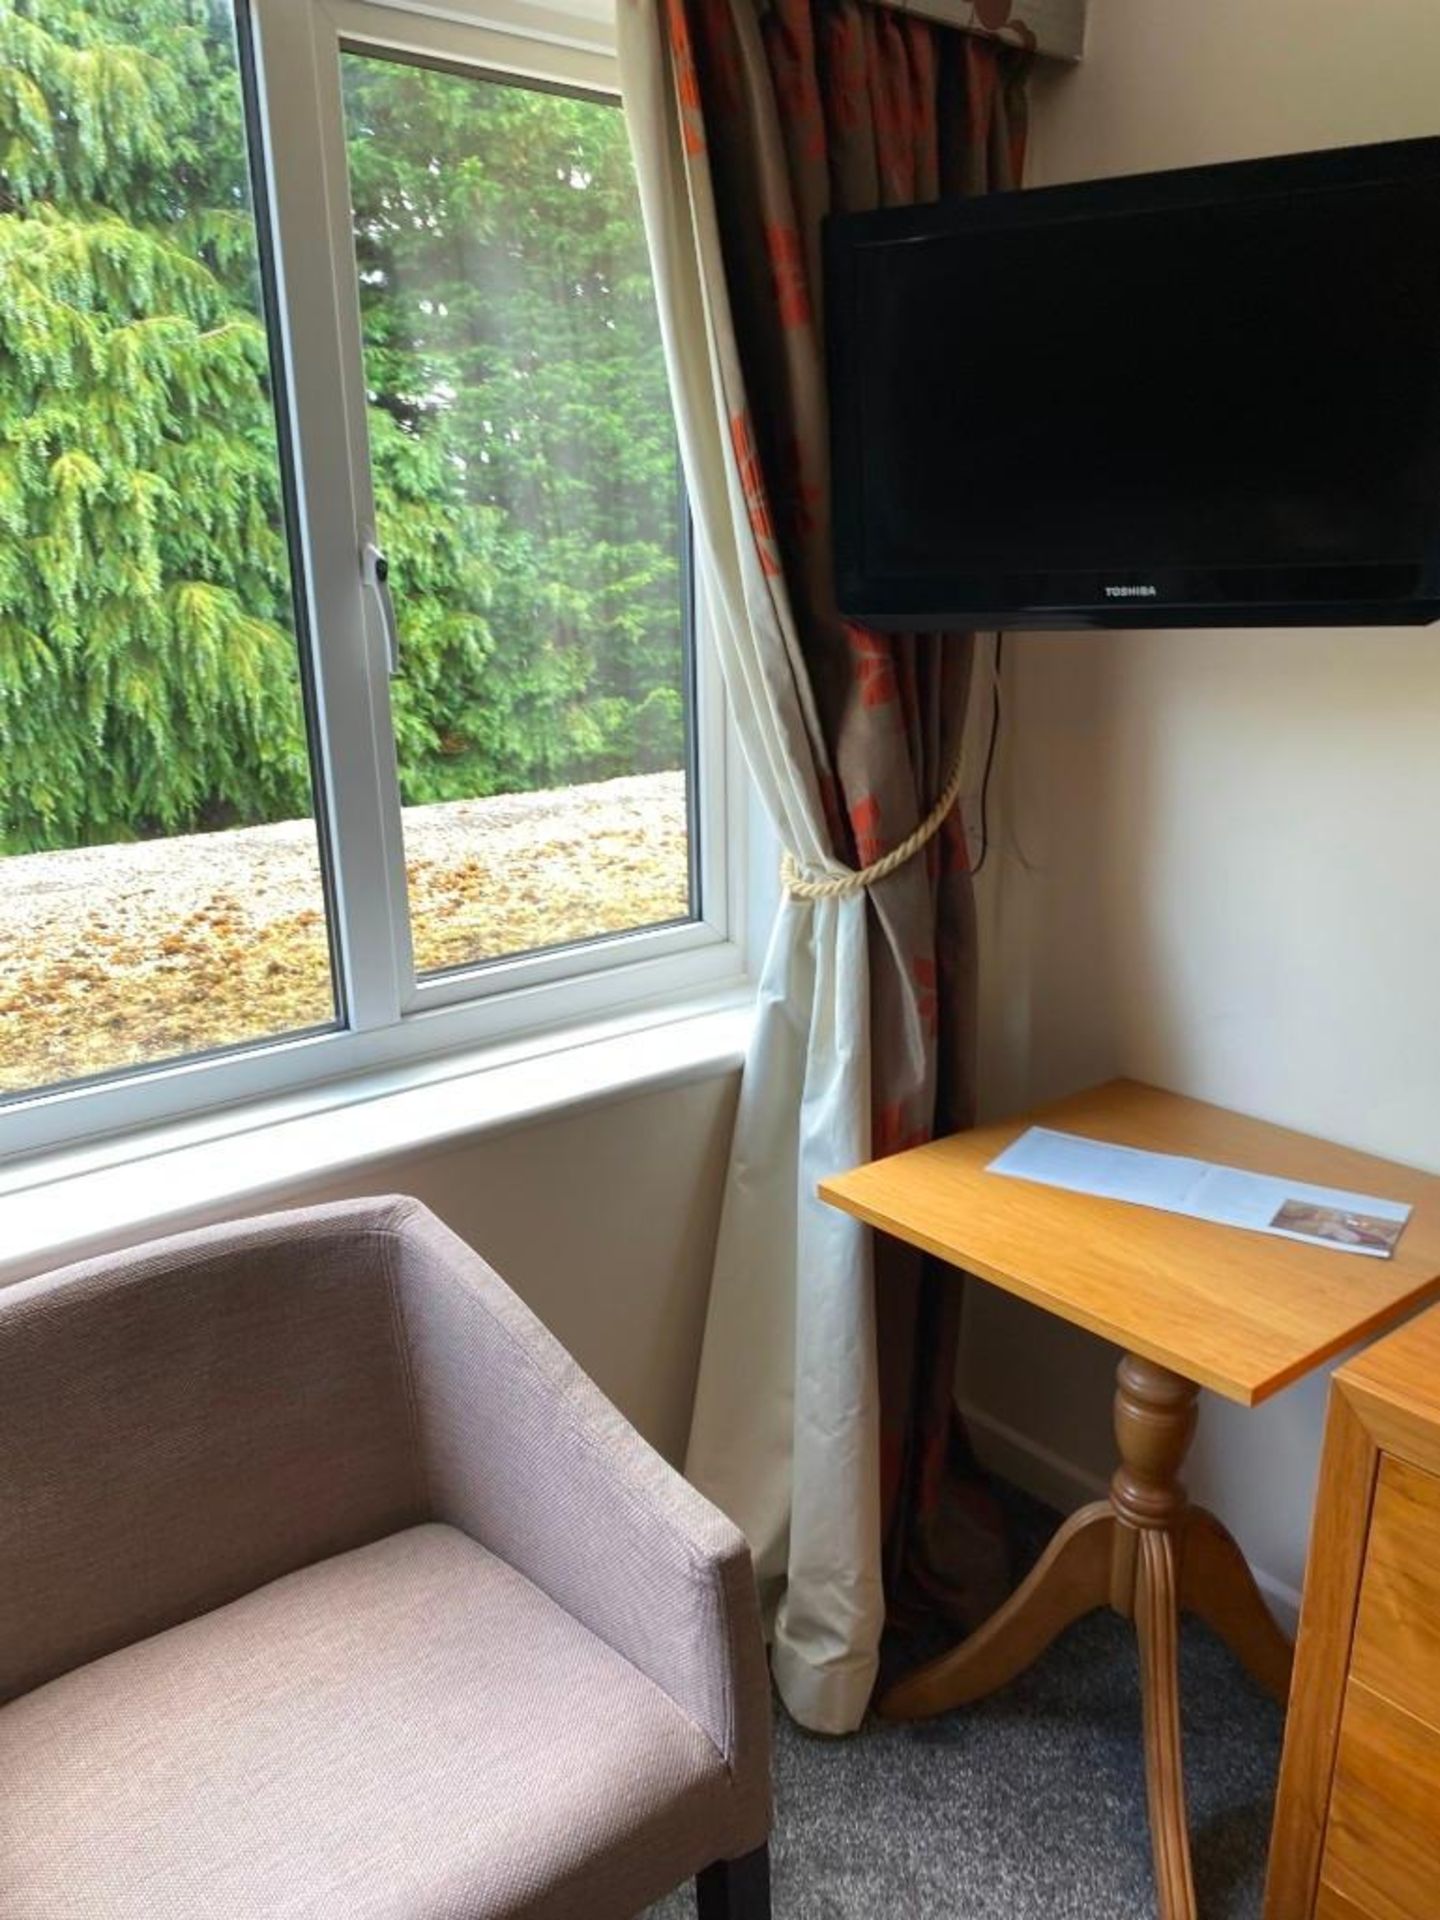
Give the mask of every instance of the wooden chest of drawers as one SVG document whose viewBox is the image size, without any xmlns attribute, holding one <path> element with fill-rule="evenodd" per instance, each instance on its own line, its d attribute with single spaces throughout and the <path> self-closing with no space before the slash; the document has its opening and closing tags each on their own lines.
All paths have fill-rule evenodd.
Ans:
<svg viewBox="0 0 1440 1920">
<path fill-rule="evenodd" d="M 1422 1316 L 1338 1371 L 1333 1385 L 1283 1758 L 1266 1901 L 1265 1920 L 1440 1920 L 1440 1316 L 1440 1309 Z"/>
</svg>

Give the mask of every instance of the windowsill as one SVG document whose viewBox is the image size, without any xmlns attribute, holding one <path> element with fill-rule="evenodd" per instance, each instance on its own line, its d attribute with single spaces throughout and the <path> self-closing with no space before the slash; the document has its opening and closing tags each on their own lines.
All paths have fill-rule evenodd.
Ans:
<svg viewBox="0 0 1440 1920">
<path fill-rule="evenodd" d="M 379 1163 L 400 1161 L 486 1134 L 739 1069 L 754 1014 L 752 992 L 718 994 L 657 1016 L 653 1010 L 570 1030 L 560 1035 L 426 1061 L 38 1158 L 0 1175 L 0 1285 L 143 1238 L 286 1202 L 307 1188 Z"/>
</svg>

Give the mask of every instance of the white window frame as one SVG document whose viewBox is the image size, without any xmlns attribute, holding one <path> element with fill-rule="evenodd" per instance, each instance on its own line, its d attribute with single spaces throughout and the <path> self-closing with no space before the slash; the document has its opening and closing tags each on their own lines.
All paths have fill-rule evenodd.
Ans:
<svg viewBox="0 0 1440 1920">
<path fill-rule="evenodd" d="M 694 919 L 416 978 L 411 947 L 386 643 L 363 586 L 358 555 L 372 523 L 359 298 L 350 225 L 340 60 L 343 47 L 386 49 L 499 78 L 533 80 L 619 99 L 612 21 L 598 0 L 564 0 L 563 9 L 507 0 L 247 0 L 238 15 L 255 63 L 291 455 L 301 510 L 298 528 L 316 707 L 317 826 L 328 840 L 339 1024 L 334 1028 L 131 1069 L 109 1078 L 43 1090 L 0 1105 L 0 1161 L 421 1060 L 654 1008 L 668 1015 L 681 1002 L 744 982 L 744 800 L 739 757 L 697 581 L 694 613 L 692 861 L 700 911 Z"/>
</svg>

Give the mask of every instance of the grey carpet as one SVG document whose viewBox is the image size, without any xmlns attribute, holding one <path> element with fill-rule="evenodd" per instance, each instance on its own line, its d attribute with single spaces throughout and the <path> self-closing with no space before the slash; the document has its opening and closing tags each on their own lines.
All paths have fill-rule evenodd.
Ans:
<svg viewBox="0 0 1440 1920">
<path fill-rule="evenodd" d="M 1002 1694 L 934 1721 L 902 1728 L 871 1719 L 855 1738 L 829 1741 L 804 1734 L 778 1711 L 775 1752 L 777 1821 L 772 1847 L 775 1920 L 1135 1920 L 1153 1920 L 1155 1909 L 1145 1808 L 1137 1660 L 1131 1630 L 1109 1614 L 1092 1616 L 1071 1629 L 1030 1672 Z M 1187 1620 L 1182 1637 L 1183 1725 L 1200 1920 L 1253 1920 L 1258 1916 L 1283 1717 L 1206 1629 Z M 651 1910 L 651 1920 L 692 1920 L 693 1894 L 683 1890 Z"/>
</svg>

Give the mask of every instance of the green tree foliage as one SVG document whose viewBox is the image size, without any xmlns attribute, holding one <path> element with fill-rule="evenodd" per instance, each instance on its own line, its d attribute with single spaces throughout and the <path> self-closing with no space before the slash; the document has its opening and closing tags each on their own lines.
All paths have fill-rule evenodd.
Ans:
<svg viewBox="0 0 1440 1920">
<path fill-rule="evenodd" d="M 352 55 L 344 64 L 352 178 L 376 472 L 389 479 L 416 445 L 441 454 L 467 505 L 488 527 L 489 597 L 470 672 L 433 673 L 426 625 L 440 609 L 413 601 L 403 540 L 382 513 L 382 536 L 397 555 L 407 674 L 396 705 L 408 799 L 443 798 L 679 764 L 683 719 L 677 627 L 679 484 L 653 299 L 621 114 L 605 105 Z"/>
<path fill-rule="evenodd" d="M 0 847 L 15 851 L 298 815 L 310 802 L 275 431 L 231 26 L 224 0 L 0 0 Z M 619 113 L 589 103 L 347 56 L 347 92 L 377 508 L 402 615 L 406 667 L 394 693 L 405 799 L 422 802 L 677 764 L 682 736 L 677 612 L 677 481 L 650 294 Z"/>
</svg>

